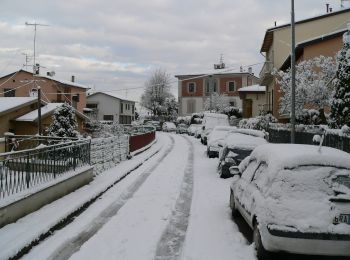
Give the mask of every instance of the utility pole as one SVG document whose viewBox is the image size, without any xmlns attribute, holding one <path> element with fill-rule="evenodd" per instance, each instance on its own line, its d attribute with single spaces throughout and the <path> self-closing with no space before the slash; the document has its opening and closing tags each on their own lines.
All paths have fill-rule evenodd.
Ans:
<svg viewBox="0 0 350 260">
<path fill-rule="evenodd" d="M 212 75 L 209 75 L 209 87 L 210 101 L 210 105 L 209 109 L 211 113 L 212 107 L 212 100 L 213 84 L 213 80 Z"/>
<path fill-rule="evenodd" d="M 35 89 L 36 87 L 38 94 L 38 132 L 40 136 L 42 134 L 41 117 L 41 90 L 39 86 L 37 86 L 35 78 L 36 73 L 38 68 L 37 69 L 36 58 L 36 36 L 37 26 L 49 26 L 45 24 L 31 23 L 25 22 L 25 25 L 28 26 L 34 26 L 34 32 L 33 57 L 33 89 Z"/>
<path fill-rule="evenodd" d="M 291 143 L 295 143 L 295 87 L 296 89 L 295 78 L 296 75 L 295 70 L 295 21 L 294 4 L 294 0 L 291 0 L 291 36 L 292 40 L 291 53 L 291 95 L 292 93 L 291 102 Z"/>
<path fill-rule="evenodd" d="M 39 136 L 42 135 L 42 131 L 41 116 L 41 90 L 40 86 L 37 86 L 38 94 L 38 130 Z"/>
</svg>

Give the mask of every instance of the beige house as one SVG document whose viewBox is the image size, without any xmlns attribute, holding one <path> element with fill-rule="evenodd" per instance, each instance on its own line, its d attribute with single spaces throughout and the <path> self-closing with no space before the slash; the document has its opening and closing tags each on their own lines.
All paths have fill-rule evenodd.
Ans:
<svg viewBox="0 0 350 260">
<path fill-rule="evenodd" d="M 251 86 L 243 87 L 238 90 L 239 92 L 240 98 L 242 99 L 243 107 L 242 111 L 243 113 L 243 117 L 245 118 L 256 117 L 262 114 L 263 112 L 264 105 L 266 101 L 265 99 L 265 95 L 266 87 L 264 86 L 257 85 L 253 85 Z"/>
<path fill-rule="evenodd" d="M 43 101 L 51 103 L 58 103 L 67 102 L 79 111 L 82 112 L 86 105 L 86 92 L 89 88 L 84 85 L 75 82 L 75 78 L 73 75 L 71 81 L 67 81 L 47 75 L 35 75 L 33 78 L 33 73 L 23 70 L 19 70 L 0 78 L 0 97 L 33 97 L 37 96 L 37 89 L 33 83 L 33 79 L 35 79 L 37 85 L 41 87 Z"/>
<path fill-rule="evenodd" d="M 266 31 L 262 46 L 260 51 L 267 58 L 260 73 L 261 85 L 266 86 L 266 102 L 264 105 L 264 112 L 272 112 L 274 116 L 280 120 L 288 120 L 288 118 L 283 118 L 278 111 L 278 101 L 281 94 L 274 78 L 271 74 L 273 68 L 280 69 L 283 65 L 290 54 L 291 31 L 290 24 L 285 24 L 285 25 L 273 27 Z M 345 9 L 340 11 L 325 14 L 296 22 L 296 44 L 297 44 L 317 38 L 321 38 L 338 30 L 345 29 L 350 19 L 350 9 Z M 339 43 L 330 41 L 322 48 L 327 50 L 326 54 L 333 54 L 339 46 Z M 307 57 L 313 57 L 312 51 L 310 50 L 307 55 L 304 55 L 304 59 Z M 314 52 L 319 53 L 321 52 L 317 49 L 313 48 Z"/>
</svg>

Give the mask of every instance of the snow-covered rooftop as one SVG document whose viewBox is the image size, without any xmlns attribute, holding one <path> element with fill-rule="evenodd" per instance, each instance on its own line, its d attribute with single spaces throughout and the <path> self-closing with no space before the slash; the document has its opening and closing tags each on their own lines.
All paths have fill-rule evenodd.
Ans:
<svg viewBox="0 0 350 260">
<path fill-rule="evenodd" d="M 243 87 L 237 90 L 240 92 L 265 92 L 266 90 L 266 86 L 254 85 L 250 86 Z"/>
<path fill-rule="evenodd" d="M 134 102 L 136 101 L 126 99 L 126 98 L 121 97 L 116 94 L 112 91 L 105 91 L 103 92 L 96 92 L 89 95 L 88 97 L 93 95 L 101 93 L 102 94 L 103 94 L 119 99 L 123 101 Z"/>
<path fill-rule="evenodd" d="M 31 103 L 37 100 L 37 98 L 35 97 L 0 97 L 0 113 L 2 113 L 15 108 L 19 107 L 28 103 Z"/>
<path fill-rule="evenodd" d="M 62 84 L 63 84 L 76 87 L 87 89 L 91 89 L 90 88 L 82 84 L 70 81 L 59 79 L 54 77 L 39 75 L 40 77 L 45 78 L 52 80 L 53 80 Z"/>
<path fill-rule="evenodd" d="M 38 110 L 36 109 L 26 114 L 19 117 L 20 118 L 15 119 L 15 121 L 19 121 L 32 122 L 36 121 L 38 118 Z M 64 103 L 49 103 L 42 107 L 41 108 L 41 113 L 42 117 L 44 117 L 48 114 L 52 113 L 55 109 L 63 104 Z"/>
</svg>

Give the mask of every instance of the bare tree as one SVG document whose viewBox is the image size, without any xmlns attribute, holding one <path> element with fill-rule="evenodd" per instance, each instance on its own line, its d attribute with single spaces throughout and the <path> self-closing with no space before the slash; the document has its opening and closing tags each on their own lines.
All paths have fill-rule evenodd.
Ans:
<svg viewBox="0 0 350 260">
<path fill-rule="evenodd" d="M 143 94 L 141 97 L 141 105 L 151 110 L 154 115 L 160 115 L 164 109 L 165 104 L 166 100 L 170 98 L 174 98 L 170 91 L 170 75 L 163 69 L 160 68 L 155 70 L 145 84 L 145 89 Z"/>
</svg>

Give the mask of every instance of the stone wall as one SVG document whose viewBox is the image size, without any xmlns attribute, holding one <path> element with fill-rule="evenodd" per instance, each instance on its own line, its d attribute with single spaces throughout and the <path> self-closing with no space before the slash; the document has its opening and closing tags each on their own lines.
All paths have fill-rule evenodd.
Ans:
<svg viewBox="0 0 350 260">
<path fill-rule="evenodd" d="M 120 162 L 127 159 L 127 155 L 129 154 L 129 135 L 122 135 L 120 136 L 116 136 L 105 138 L 95 138 L 91 140 L 91 163 L 94 167 L 94 175 L 98 175 L 98 174 L 111 168 L 118 164 Z"/>
</svg>

